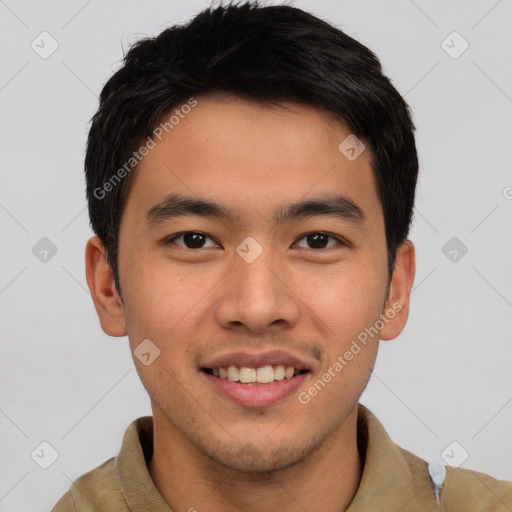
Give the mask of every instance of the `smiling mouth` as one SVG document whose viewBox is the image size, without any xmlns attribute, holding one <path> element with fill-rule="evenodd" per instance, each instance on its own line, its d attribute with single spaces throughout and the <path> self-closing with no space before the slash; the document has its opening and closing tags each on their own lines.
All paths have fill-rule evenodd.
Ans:
<svg viewBox="0 0 512 512">
<path fill-rule="evenodd" d="M 208 374 L 221 379 L 244 384 L 273 384 L 271 383 L 292 379 L 303 373 L 309 373 L 309 370 L 303 370 L 297 369 L 292 366 L 278 365 L 268 365 L 257 368 L 253 368 L 244 366 L 240 367 L 233 365 L 227 367 L 209 368 L 202 368 L 201 371 Z"/>
</svg>

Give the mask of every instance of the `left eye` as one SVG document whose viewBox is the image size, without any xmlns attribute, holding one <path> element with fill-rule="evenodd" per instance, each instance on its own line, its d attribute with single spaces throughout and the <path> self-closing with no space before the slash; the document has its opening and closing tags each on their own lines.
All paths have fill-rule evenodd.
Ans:
<svg viewBox="0 0 512 512">
<path fill-rule="evenodd" d="M 181 240 L 183 242 L 176 244 L 182 246 L 189 249 L 203 249 L 201 248 L 216 246 L 215 242 L 207 235 L 203 233 L 199 232 L 186 232 L 175 236 L 168 240 L 171 242 L 176 243 L 177 240 Z M 205 246 L 205 240 L 210 239 L 213 244 Z"/>
<path fill-rule="evenodd" d="M 299 240 L 305 240 L 309 247 L 300 247 L 303 248 L 324 249 L 336 244 L 336 243 L 329 245 L 329 239 L 336 241 L 338 245 L 343 243 L 338 238 L 328 234 L 324 233 L 310 233 L 300 238 Z"/>
</svg>

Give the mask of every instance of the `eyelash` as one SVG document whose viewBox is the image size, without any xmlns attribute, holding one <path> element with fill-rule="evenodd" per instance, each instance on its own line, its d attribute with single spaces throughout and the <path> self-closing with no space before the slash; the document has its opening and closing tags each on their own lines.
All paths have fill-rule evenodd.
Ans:
<svg viewBox="0 0 512 512">
<path fill-rule="evenodd" d="M 337 236 L 327 232 L 318 231 L 314 231 L 305 234 L 299 237 L 297 241 L 301 240 L 311 235 L 324 235 L 328 237 L 337 241 L 339 246 L 347 246 L 348 244 Z M 206 237 L 215 242 L 212 237 L 211 237 L 205 233 L 198 231 L 185 231 L 172 236 L 165 241 L 166 246 L 167 245 L 172 243 L 176 243 L 174 241 L 188 234 L 198 234 Z M 325 248 L 315 249 L 306 248 L 314 251 L 319 252 L 330 249 L 335 246 L 330 246 Z M 194 251 L 199 251 L 203 249 L 208 249 L 203 247 L 195 249 L 179 245 L 184 249 Z"/>
</svg>

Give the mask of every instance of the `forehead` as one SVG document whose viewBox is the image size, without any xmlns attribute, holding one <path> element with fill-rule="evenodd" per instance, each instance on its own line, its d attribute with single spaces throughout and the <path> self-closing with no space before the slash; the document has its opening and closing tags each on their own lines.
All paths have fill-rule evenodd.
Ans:
<svg viewBox="0 0 512 512">
<path fill-rule="evenodd" d="M 345 125 L 326 112 L 309 106 L 290 102 L 274 105 L 227 97 L 197 98 L 195 106 L 181 110 L 177 107 L 163 117 L 160 126 L 164 126 L 160 139 L 138 165 L 125 210 L 135 209 L 141 214 L 174 193 L 211 200 L 229 208 L 234 217 L 242 222 L 262 218 L 275 219 L 276 207 L 312 197 L 328 194 L 341 194 L 360 206 L 369 220 L 382 214 L 371 166 L 371 153 L 368 147 L 356 158 L 363 146 L 359 145 L 351 152 L 355 137 Z"/>
</svg>

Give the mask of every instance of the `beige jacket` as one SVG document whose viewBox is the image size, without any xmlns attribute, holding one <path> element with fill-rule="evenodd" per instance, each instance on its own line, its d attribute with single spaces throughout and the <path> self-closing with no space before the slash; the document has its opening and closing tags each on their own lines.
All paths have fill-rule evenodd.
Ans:
<svg viewBox="0 0 512 512">
<path fill-rule="evenodd" d="M 436 511 L 457 512 L 512 512 L 512 482 L 500 481 L 479 472 L 448 467 L 439 493 L 439 485 L 435 486 L 431 477 L 434 473 L 426 462 L 392 442 L 382 425 L 368 409 L 360 405 L 358 412 L 358 434 L 366 449 L 363 474 L 358 491 L 346 512 L 432 512 Z M 56 512 L 172 512 L 156 488 L 147 469 L 147 464 L 152 457 L 153 443 L 153 422 L 151 416 L 140 418 L 131 423 L 125 433 L 119 454 L 77 479 L 51 511 Z M 444 476 L 444 468 L 435 480 Z"/>
</svg>

